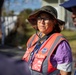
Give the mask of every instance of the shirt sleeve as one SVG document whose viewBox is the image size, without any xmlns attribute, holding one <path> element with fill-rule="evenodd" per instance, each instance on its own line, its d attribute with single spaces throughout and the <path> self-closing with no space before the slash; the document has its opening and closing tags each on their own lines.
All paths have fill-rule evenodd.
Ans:
<svg viewBox="0 0 76 75">
<path fill-rule="evenodd" d="M 60 64 L 57 65 L 57 69 L 62 70 L 67 72 L 71 72 L 72 70 L 72 62 L 68 63 L 64 63 Z"/>
<path fill-rule="evenodd" d="M 55 67 L 57 67 L 57 69 L 69 72 L 72 71 L 72 54 L 70 46 L 66 41 L 62 41 L 59 45 L 57 49 L 55 54 L 52 59 L 52 62 Z"/>
</svg>

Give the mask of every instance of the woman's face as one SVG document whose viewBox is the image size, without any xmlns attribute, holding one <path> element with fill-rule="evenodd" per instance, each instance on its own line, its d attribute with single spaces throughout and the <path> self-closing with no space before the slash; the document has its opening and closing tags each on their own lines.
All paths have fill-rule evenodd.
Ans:
<svg viewBox="0 0 76 75">
<path fill-rule="evenodd" d="M 39 31 L 43 33 L 43 34 L 47 34 L 51 32 L 52 32 L 54 26 L 56 21 L 52 19 L 53 18 L 49 15 L 45 13 L 41 13 L 37 19 L 37 24 Z"/>
</svg>

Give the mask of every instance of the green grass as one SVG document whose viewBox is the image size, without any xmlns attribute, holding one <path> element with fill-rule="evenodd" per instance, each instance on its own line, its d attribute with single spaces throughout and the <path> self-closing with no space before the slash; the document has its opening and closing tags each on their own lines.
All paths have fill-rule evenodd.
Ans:
<svg viewBox="0 0 76 75">
<path fill-rule="evenodd" d="M 76 31 L 66 30 L 65 30 L 61 32 L 67 39 L 72 49 L 72 53 L 75 54 L 76 54 Z"/>
</svg>

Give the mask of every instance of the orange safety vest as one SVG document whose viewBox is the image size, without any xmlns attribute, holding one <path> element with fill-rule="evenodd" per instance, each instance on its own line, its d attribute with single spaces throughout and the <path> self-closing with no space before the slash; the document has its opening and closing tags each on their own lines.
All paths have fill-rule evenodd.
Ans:
<svg viewBox="0 0 76 75">
<path fill-rule="evenodd" d="M 56 70 L 58 70 L 54 67 L 53 66 L 51 63 L 50 58 L 53 53 L 56 49 L 59 43 L 64 40 L 66 41 L 66 39 L 62 36 L 63 35 L 59 33 L 55 33 L 51 35 L 41 46 L 37 54 L 35 54 L 35 57 L 33 63 L 32 61 L 31 69 L 38 72 L 42 72 L 46 73 L 46 74 L 47 75 L 48 72 L 48 74 L 55 71 Z M 23 60 L 26 60 L 28 62 L 30 55 L 30 53 L 34 50 L 35 46 L 30 46 L 32 45 L 38 40 L 38 36 L 37 35 L 33 35 L 28 42 L 27 45 L 28 48 L 23 57 Z M 43 75 L 44 75 L 44 74 L 43 73 Z"/>
</svg>

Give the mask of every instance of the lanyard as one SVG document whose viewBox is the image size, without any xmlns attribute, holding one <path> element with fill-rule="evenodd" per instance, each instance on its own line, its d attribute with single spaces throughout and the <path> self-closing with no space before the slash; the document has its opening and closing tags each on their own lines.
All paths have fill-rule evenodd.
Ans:
<svg viewBox="0 0 76 75">
<path fill-rule="evenodd" d="M 39 48 L 40 48 L 42 44 L 37 43 L 33 51 L 31 52 L 29 61 L 28 62 L 29 64 L 33 64 L 32 63 L 34 59 L 36 53 L 37 55 Z"/>
<path fill-rule="evenodd" d="M 32 64 L 33 61 L 35 57 L 35 54 L 37 54 L 41 46 L 46 40 L 47 38 L 48 40 L 48 37 L 53 33 L 49 33 L 49 34 L 44 36 L 41 38 L 36 42 L 35 42 L 32 46 L 36 45 L 33 51 L 31 52 L 30 57 L 28 63 L 31 64 Z M 40 41 L 41 41 L 43 40 L 43 42 L 41 44 Z"/>
</svg>

